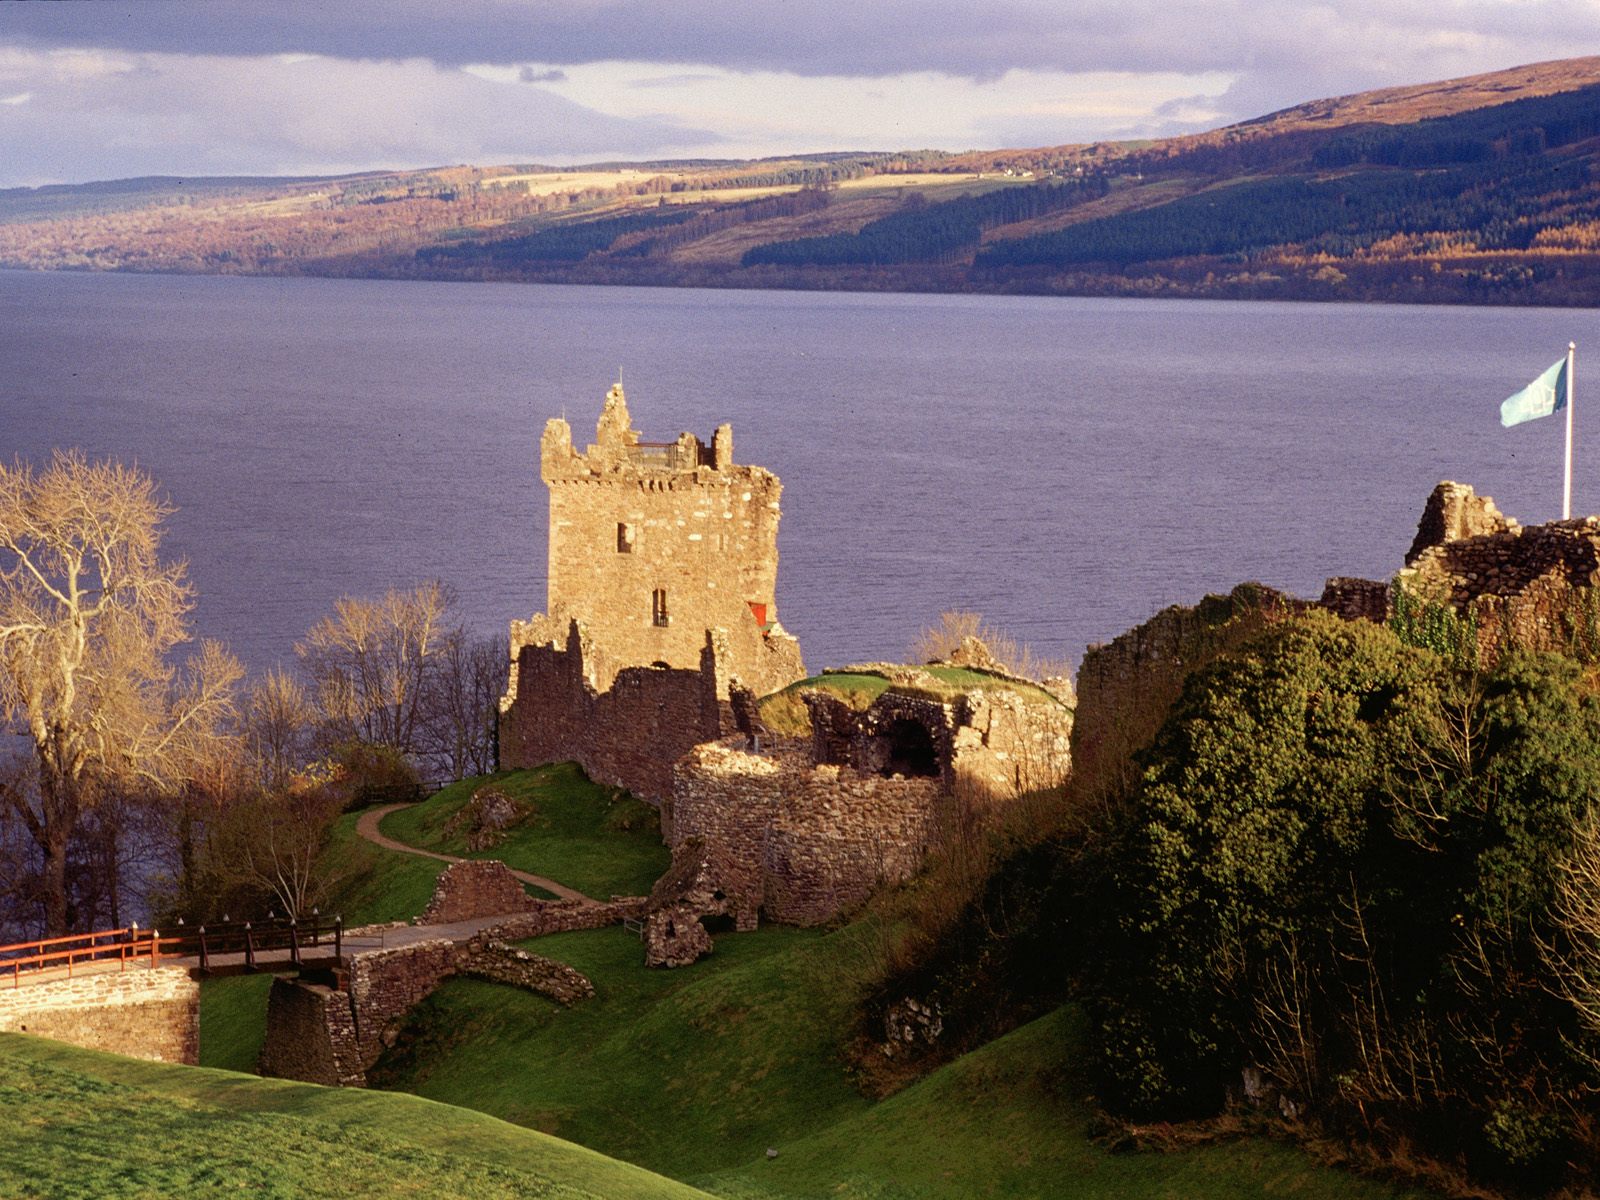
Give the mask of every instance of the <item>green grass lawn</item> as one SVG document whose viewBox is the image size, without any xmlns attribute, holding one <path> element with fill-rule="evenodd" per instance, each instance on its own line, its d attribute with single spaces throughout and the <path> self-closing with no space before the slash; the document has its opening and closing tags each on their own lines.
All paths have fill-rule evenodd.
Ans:
<svg viewBox="0 0 1600 1200">
<path fill-rule="evenodd" d="M 439 861 L 383 849 L 360 837 L 355 831 L 359 813 L 346 813 L 336 821 L 319 866 L 332 880 L 332 893 L 323 910 L 343 915 L 347 927 L 398 920 L 408 920 L 422 912 L 432 895 L 437 877 L 447 864 Z"/>
<path fill-rule="evenodd" d="M 643 895 L 670 864 L 670 855 L 662 842 L 654 810 L 617 789 L 591 783 L 576 764 L 566 763 L 463 781 L 445 788 L 424 802 L 386 817 L 381 828 L 386 835 L 410 845 L 469 858 L 498 859 L 512 867 L 552 879 L 600 900 L 614 895 Z M 502 844 L 482 851 L 469 851 L 463 836 L 446 834 L 445 825 L 481 785 L 491 782 L 531 811 L 527 819 L 511 829 Z"/>
<path fill-rule="evenodd" d="M 263 1196 L 284 1199 L 370 1197 L 548 1198 L 552 1200 L 691 1200 L 703 1193 L 575 1146 L 472 1112 L 401 1095 L 326 1088 L 121 1058 L 16 1034 L 0 1034 L 0 1107 L 7 1115 L 0 1143 L 0 1192 L 9 1200 L 78 1200 L 83 1197 L 164 1200 L 171 1197 Z"/>
<path fill-rule="evenodd" d="M 713 955 L 691 967 L 666 972 L 645 968 L 638 938 L 619 928 L 558 935 L 526 943 L 534 951 L 570 963 L 591 978 L 599 994 L 567 1011 L 527 993 L 468 980 L 449 981 L 415 1011 L 411 1034 L 370 1076 L 376 1086 L 400 1088 L 451 1103 L 471 1106 L 680 1178 L 732 1167 L 785 1140 L 867 1110 L 869 1103 L 853 1089 L 837 1050 L 856 989 L 844 964 L 859 962 L 868 942 L 867 930 L 859 926 L 833 934 L 778 928 L 719 936 Z"/>
<path fill-rule="evenodd" d="M 273 978 L 271 974 L 216 977 L 204 980 L 201 985 L 199 1065 L 253 1074 L 264 1037 L 267 996 Z"/>
</svg>

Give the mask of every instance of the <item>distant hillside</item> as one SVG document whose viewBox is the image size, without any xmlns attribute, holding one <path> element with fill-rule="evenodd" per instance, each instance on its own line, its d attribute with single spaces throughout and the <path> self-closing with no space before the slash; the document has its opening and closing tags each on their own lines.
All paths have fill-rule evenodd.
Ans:
<svg viewBox="0 0 1600 1200">
<path fill-rule="evenodd" d="M 1197 296 L 1592 305 L 1600 300 L 1600 58 L 1583 58 L 1311 102 L 1208 133 L 1156 141 L 972 152 L 846 152 L 754 161 L 441 168 L 321 179 L 150 179 L 0 192 L 0 267 L 677 285 Z"/>
</svg>

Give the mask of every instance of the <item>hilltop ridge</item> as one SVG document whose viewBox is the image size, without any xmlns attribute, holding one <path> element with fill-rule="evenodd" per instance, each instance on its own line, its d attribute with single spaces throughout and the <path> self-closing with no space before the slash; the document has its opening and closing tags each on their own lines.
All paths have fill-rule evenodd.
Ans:
<svg viewBox="0 0 1600 1200">
<path fill-rule="evenodd" d="M 609 163 L 559 169 L 535 165 L 460 166 L 309 179 L 145 179 L 0 191 L 0 267 L 669 285 L 1586 305 L 1600 301 L 1600 57 L 1583 57 L 1306 102 L 1215 130 L 1159 140 L 975 151 L 834 152 L 757 160 Z"/>
</svg>

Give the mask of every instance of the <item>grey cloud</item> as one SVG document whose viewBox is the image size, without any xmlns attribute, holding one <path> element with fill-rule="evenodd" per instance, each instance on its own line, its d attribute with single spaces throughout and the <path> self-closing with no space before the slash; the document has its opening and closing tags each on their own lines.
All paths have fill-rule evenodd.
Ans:
<svg viewBox="0 0 1600 1200">
<path fill-rule="evenodd" d="M 557 83 L 566 81 L 568 77 L 565 71 L 558 69 L 549 69 L 537 72 L 533 67 L 524 65 L 521 69 L 518 77 L 520 82 L 529 84 L 550 83 Z"/>
<path fill-rule="evenodd" d="M 318 58 L 289 62 L 268 58 L 20 54 L 0 55 L 0 90 L 32 93 L 26 102 L 0 108 L 0 186 L 149 174 L 316 173 L 368 168 L 659 155 L 684 146 L 714 143 L 716 135 L 659 121 L 610 117 L 539 89 L 499 85 L 423 61 L 354 63 Z"/>
<path fill-rule="evenodd" d="M 898 3 L 841 5 L 835 0 L 792 0 L 778 5 L 729 0 L 685 0 L 649 5 L 613 0 L 383 0 L 281 0 L 267 5 L 256 0 L 105 0 L 97 4 L 0 4 L 0 30 L 38 45 L 80 45 L 227 55 L 300 52 L 369 59 L 426 57 L 441 64 L 534 62 L 569 65 L 616 59 L 833 75 L 877 76 L 927 69 L 981 79 L 1015 68 L 1075 71 L 1291 71 L 1332 61 L 1353 68 L 1376 63 L 1387 82 L 1427 78 L 1430 71 L 1474 70 L 1600 49 L 1600 0 L 1189 0 L 902 0 Z"/>
</svg>

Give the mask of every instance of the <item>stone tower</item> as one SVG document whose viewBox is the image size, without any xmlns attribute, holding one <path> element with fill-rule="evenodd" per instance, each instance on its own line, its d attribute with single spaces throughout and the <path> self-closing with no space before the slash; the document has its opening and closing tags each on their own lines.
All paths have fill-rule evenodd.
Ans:
<svg viewBox="0 0 1600 1200">
<path fill-rule="evenodd" d="M 666 443 L 644 443 L 634 429 L 620 382 L 607 393 L 592 445 L 577 453 L 567 421 L 549 420 L 541 440 L 541 476 L 549 490 L 548 622 L 561 635 L 576 620 L 591 645 L 590 662 L 600 669 L 594 685 L 603 689 L 622 666 L 700 669 L 710 633 L 716 633 L 718 692 L 725 699 L 730 677 L 761 695 L 804 676 L 798 643 L 778 624 L 776 603 L 777 547 L 781 483 L 769 470 L 733 464 L 731 426 L 719 426 L 709 446 L 688 432 Z"/>
</svg>

